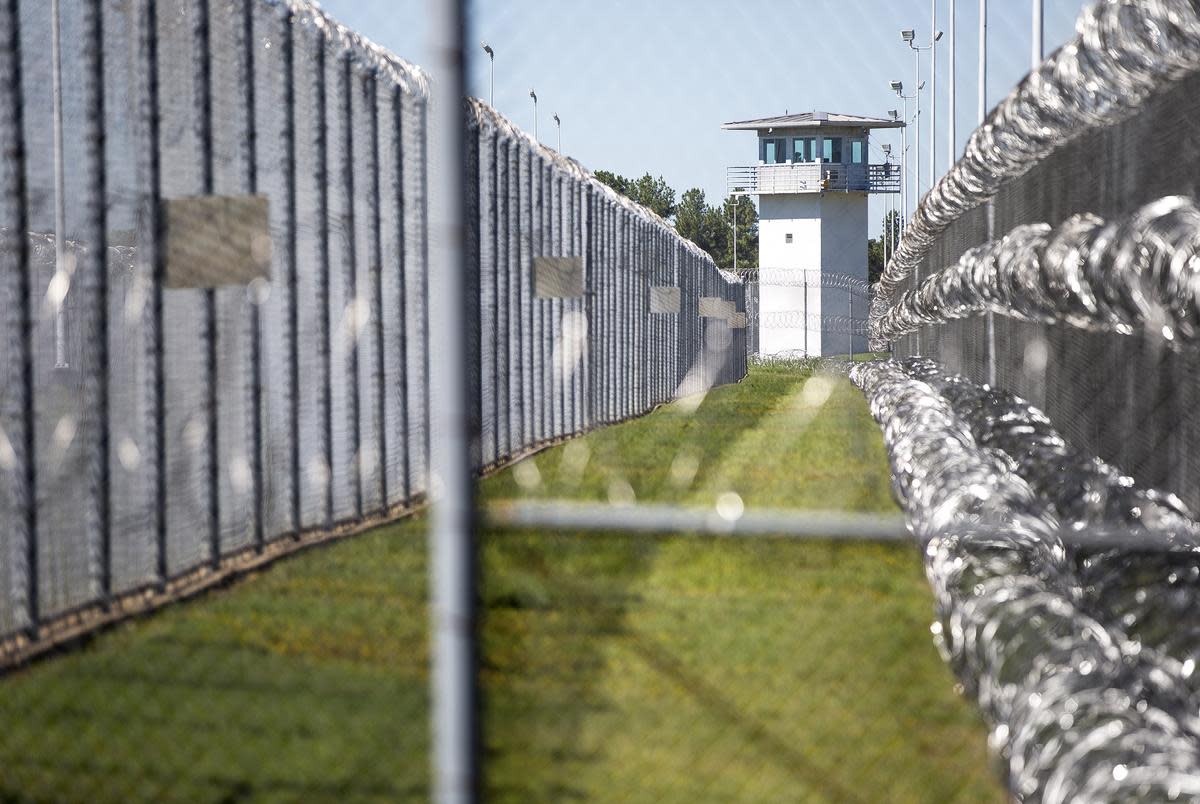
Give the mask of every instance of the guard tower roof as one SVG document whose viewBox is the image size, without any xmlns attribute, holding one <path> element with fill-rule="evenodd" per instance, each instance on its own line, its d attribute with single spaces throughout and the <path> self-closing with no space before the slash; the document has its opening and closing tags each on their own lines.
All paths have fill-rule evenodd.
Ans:
<svg viewBox="0 0 1200 804">
<path fill-rule="evenodd" d="M 727 122 L 722 125 L 723 130 L 761 130 L 773 128 L 861 127 L 866 128 L 898 128 L 906 125 L 902 121 L 848 114 L 817 111 L 807 112 L 748 120 Z"/>
</svg>

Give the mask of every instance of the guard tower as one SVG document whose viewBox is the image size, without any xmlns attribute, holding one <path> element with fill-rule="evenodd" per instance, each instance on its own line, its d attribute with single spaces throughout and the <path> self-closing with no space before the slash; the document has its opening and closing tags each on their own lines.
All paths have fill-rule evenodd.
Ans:
<svg viewBox="0 0 1200 804">
<path fill-rule="evenodd" d="M 894 165 L 868 162 L 870 129 L 904 127 L 901 121 L 816 111 L 774 117 L 725 123 L 722 129 L 757 131 L 757 164 L 727 168 L 729 193 L 759 196 L 759 334 L 761 355 L 797 353 L 819 356 L 867 350 L 866 335 L 850 335 L 849 319 L 866 320 L 867 304 L 860 287 L 856 293 L 844 276 L 867 282 L 868 193 L 900 193 L 900 169 Z"/>
</svg>

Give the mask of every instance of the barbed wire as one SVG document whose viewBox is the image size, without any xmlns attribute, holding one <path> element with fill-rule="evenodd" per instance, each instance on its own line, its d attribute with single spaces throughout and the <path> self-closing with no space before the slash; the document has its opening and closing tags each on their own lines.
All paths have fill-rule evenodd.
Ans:
<svg viewBox="0 0 1200 804">
<path fill-rule="evenodd" d="M 992 742 L 1006 762 L 1009 787 L 1016 797 L 1046 801 L 1140 799 L 1200 794 L 1200 754 L 1192 694 L 1187 682 L 1200 649 L 1200 636 L 1145 594 L 1146 581 L 1191 600 L 1200 590 L 1193 580 L 1180 584 L 1171 557 L 1192 557 L 1199 529 L 1175 496 L 1137 486 L 1131 479 L 1067 444 L 1039 410 L 1008 394 L 948 373 L 927 359 L 856 364 L 850 378 L 863 389 L 883 430 L 893 470 L 893 486 L 915 534 L 924 542 L 927 573 L 936 594 L 938 617 L 933 630 L 939 647 L 993 725 Z M 1126 524 L 1148 527 L 1176 541 L 1182 552 L 1157 553 L 1141 560 L 1127 549 L 1089 554 L 1078 573 L 1059 531 Z M 1137 565 L 1134 584 L 1128 581 L 1130 559 Z"/>
<path fill-rule="evenodd" d="M 897 293 L 943 231 L 958 217 L 993 197 L 1006 182 L 1023 174 L 1058 147 L 1095 128 L 1117 122 L 1137 109 L 1148 96 L 1200 68 L 1200 11 L 1190 0 L 1101 0 L 1084 9 L 1077 22 L 1075 36 L 1022 80 L 971 135 L 963 156 L 922 199 L 880 281 L 872 307 L 872 317 L 883 317 Z"/>
<path fill-rule="evenodd" d="M 1190 197 L 1170 196 L 1151 202 L 1125 217 L 1109 222 L 1093 214 L 1076 214 L 1055 228 L 1043 223 L 1020 225 L 1002 238 L 968 250 L 958 261 L 924 280 L 918 289 L 904 291 L 884 314 L 871 321 L 871 342 L 882 349 L 897 338 L 922 327 L 990 312 L 1046 323 L 1065 323 L 1084 329 L 1125 333 L 1141 331 L 1175 346 L 1200 340 L 1200 208 Z"/>
</svg>

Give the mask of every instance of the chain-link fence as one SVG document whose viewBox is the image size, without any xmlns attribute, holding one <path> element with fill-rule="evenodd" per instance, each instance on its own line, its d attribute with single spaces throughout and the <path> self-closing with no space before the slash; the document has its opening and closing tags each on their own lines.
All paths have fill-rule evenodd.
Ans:
<svg viewBox="0 0 1200 804">
<path fill-rule="evenodd" d="M 1200 792 L 1200 737 L 1193 720 L 1195 688 L 1196 504 L 1193 398 L 1197 307 L 1195 289 L 1200 222 L 1195 200 L 1200 11 L 1194 2 L 1103 2 L 1085 6 L 1074 39 L 1035 67 L 973 133 L 963 158 L 925 195 L 881 281 L 870 324 L 874 341 L 909 359 L 856 373 L 886 431 L 899 493 L 913 527 L 927 543 L 926 563 L 944 618 L 935 628 L 944 651 L 989 718 L 1013 796 L 1030 800 L 1193 800 Z"/>
<path fill-rule="evenodd" d="M 1188 0 L 1103 0 L 1084 16 L 1084 35 L 1019 87 L 921 207 L 877 289 L 848 274 L 763 266 L 743 278 L 726 273 L 668 222 L 619 194 L 479 100 L 459 108 L 455 74 L 433 90 L 425 74 L 303 2 L 263 0 L 0 0 L 0 560 L 0 799 L 57 800 L 450 800 L 547 800 L 999 800 L 979 714 L 956 696 L 936 644 L 987 720 L 1011 796 L 1036 800 L 1197 792 L 1193 630 L 1186 619 L 1195 583 L 1189 466 L 1187 348 L 1193 339 L 1194 210 L 1189 165 L 1197 10 Z M 274 558 L 410 514 L 430 500 L 442 519 L 410 518 L 253 574 Z M 868 313 L 872 346 L 939 359 L 850 366 L 867 351 Z M 231 589 L 139 622 L 126 619 L 228 581 Z M 461 68 L 462 31 L 449 24 L 438 57 Z M 773 329 L 805 345 L 782 356 L 767 343 Z M 1131 532 L 1156 546 L 1137 562 L 1123 547 Z M 1004 383 L 1039 406 L 995 390 Z"/>
<path fill-rule="evenodd" d="M 751 336 L 754 340 L 750 353 L 800 357 L 863 354 L 868 348 L 869 285 L 865 279 L 841 273 L 816 269 L 788 269 L 764 267 L 748 273 L 745 278 L 748 297 L 755 301 L 749 307 L 748 319 L 753 325 Z M 768 331 L 763 347 L 763 331 Z"/>
<path fill-rule="evenodd" d="M 5 280 L 2 431 L 5 437 L 0 635 L 8 663 L 80 630 L 203 586 L 303 541 L 409 509 L 427 494 L 429 449 L 426 183 L 426 76 L 305 4 L 102 1 L 77 4 L 10 3 L 5 22 Z M 477 103 L 471 110 L 474 276 L 481 339 L 471 346 L 481 380 L 475 412 L 483 430 L 478 465 L 499 464 L 554 440 L 638 415 L 677 395 L 736 380 L 745 374 L 743 285 L 668 227 Z"/>
</svg>

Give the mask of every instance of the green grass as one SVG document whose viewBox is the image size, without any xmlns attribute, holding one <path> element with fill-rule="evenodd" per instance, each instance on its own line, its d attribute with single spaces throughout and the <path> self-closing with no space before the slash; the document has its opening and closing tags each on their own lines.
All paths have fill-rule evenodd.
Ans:
<svg viewBox="0 0 1200 804">
<path fill-rule="evenodd" d="M 911 546 L 591 534 L 489 533 L 483 551 L 485 742 L 489 798 L 498 801 L 1001 801 L 985 762 L 983 725 L 954 689 L 928 635 L 932 602 Z M 385 801 L 425 799 L 428 787 L 424 523 L 416 519 L 293 558 L 231 588 L 102 634 L 84 649 L 41 662 L 0 682 L 0 801 Z M 720 494 L 736 493 L 750 506 L 892 511 L 882 444 L 860 395 L 843 380 L 811 379 L 795 366 L 757 367 L 745 383 L 677 404 L 539 455 L 484 482 L 484 498 L 560 497 L 712 504 Z"/>
</svg>

